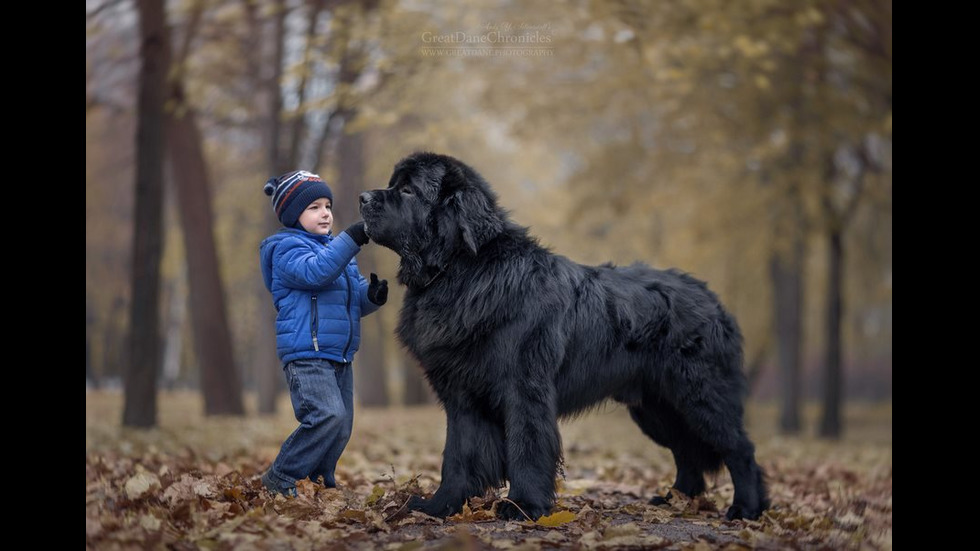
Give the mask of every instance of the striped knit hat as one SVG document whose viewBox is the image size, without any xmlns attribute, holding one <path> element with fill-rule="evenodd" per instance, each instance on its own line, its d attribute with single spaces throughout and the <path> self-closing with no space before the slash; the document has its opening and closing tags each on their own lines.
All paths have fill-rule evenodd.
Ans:
<svg viewBox="0 0 980 551">
<path fill-rule="evenodd" d="M 265 194 L 272 197 L 272 206 L 277 217 L 284 226 L 293 228 L 304 209 L 317 198 L 329 198 L 332 204 L 332 192 L 323 180 L 318 175 L 305 171 L 292 171 L 275 178 L 270 178 L 263 187 Z"/>
</svg>

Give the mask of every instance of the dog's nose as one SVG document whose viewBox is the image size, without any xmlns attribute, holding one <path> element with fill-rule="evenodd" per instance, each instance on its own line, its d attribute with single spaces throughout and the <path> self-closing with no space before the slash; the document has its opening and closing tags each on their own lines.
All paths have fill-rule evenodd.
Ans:
<svg viewBox="0 0 980 551">
<path fill-rule="evenodd" d="M 361 205 L 364 205 L 368 203 L 372 200 L 371 193 L 369 192 L 362 192 L 359 196 L 359 200 Z"/>
</svg>

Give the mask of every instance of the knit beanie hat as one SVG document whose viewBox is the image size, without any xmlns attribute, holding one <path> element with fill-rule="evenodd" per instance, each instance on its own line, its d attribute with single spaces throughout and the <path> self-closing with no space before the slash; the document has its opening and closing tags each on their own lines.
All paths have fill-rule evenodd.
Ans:
<svg viewBox="0 0 980 551">
<path fill-rule="evenodd" d="M 275 214 L 282 224 L 287 227 L 294 227 L 303 211 L 310 203 L 319 198 L 329 198 L 332 204 L 332 193 L 328 186 L 318 175 L 305 171 L 292 171 L 275 178 L 271 178 L 265 183 L 263 190 L 265 194 L 271 196 L 272 204 Z"/>
</svg>

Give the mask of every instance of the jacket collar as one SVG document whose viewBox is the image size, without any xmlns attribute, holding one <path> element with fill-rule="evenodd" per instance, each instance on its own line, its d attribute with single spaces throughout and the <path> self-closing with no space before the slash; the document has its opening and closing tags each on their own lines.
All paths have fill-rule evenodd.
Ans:
<svg viewBox="0 0 980 551">
<path fill-rule="evenodd" d="M 280 228 L 279 233 L 290 234 L 306 238 L 324 244 L 331 242 L 335 238 L 332 234 L 322 235 L 313 234 L 304 230 L 293 228 Z"/>
</svg>

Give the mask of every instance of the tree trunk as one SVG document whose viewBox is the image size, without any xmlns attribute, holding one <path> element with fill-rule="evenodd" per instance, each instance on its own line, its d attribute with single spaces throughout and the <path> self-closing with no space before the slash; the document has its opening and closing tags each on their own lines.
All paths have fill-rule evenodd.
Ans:
<svg viewBox="0 0 980 551">
<path fill-rule="evenodd" d="M 130 307 L 130 337 L 125 366 L 123 426 L 146 428 L 156 426 L 156 382 L 160 364 L 159 343 L 159 305 L 160 263 L 162 247 L 163 166 L 164 148 L 164 99 L 166 76 L 169 65 L 169 42 L 166 33 L 164 3 L 160 0 L 140 0 L 138 4 L 142 62 L 139 85 L 137 136 L 137 155 L 132 276 L 132 299 Z"/>
<path fill-rule="evenodd" d="M 253 360 L 258 392 L 258 413 L 273 415 L 276 411 L 276 400 L 284 381 L 282 367 L 276 353 L 275 324 L 276 314 L 268 291 L 257 268 L 256 291 L 259 295 L 257 314 L 258 318 Z M 280 118 L 282 103 L 280 81 L 282 70 L 286 9 L 285 0 L 279 0 L 276 4 L 273 35 L 271 41 L 273 50 L 270 61 L 271 75 L 263 85 L 268 94 L 266 136 L 266 164 L 269 177 L 277 176 L 289 170 L 285 165 L 280 152 Z M 265 230 L 263 235 L 271 235 L 279 229 L 278 221 L 272 211 L 271 204 L 267 201 L 267 215 L 263 218 Z"/>
<path fill-rule="evenodd" d="M 242 400 L 240 376 L 235 366 L 230 335 L 211 224 L 212 218 L 210 190 L 202 142 L 193 112 L 186 103 L 182 83 L 178 80 L 171 84 L 170 91 L 175 110 L 167 118 L 167 134 L 187 257 L 190 306 L 195 348 L 200 364 L 206 415 L 221 414 L 243 415 L 244 411 Z"/>
<path fill-rule="evenodd" d="M 92 356 L 92 341 L 94 329 L 94 315 L 88 295 L 86 298 L 86 374 L 87 382 L 95 389 L 100 388 L 100 379 L 94 368 Z"/>
<path fill-rule="evenodd" d="M 839 438 L 841 433 L 841 344 L 840 340 L 842 249 L 842 235 L 848 215 L 856 205 L 859 190 L 853 194 L 851 202 L 840 211 L 835 208 L 834 193 L 837 171 L 834 155 L 836 140 L 829 128 L 825 124 L 815 132 L 817 157 L 822 160 L 823 171 L 820 184 L 823 189 L 821 193 L 828 247 L 828 271 L 826 321 L 826 351 L 823 392 L 823 413 L 819 429 L 819 436 L 827 438 Z M 827 113 L 831 104 L 828 76 L 832 63 L 825 45 L 828 26 L 820 25 L 815 29 L 814 40 L 815 108 Z M 863 182 L 863 178 L 857 178 L 857 183 Z"/>
<path fill-rule="evenodd" d="M 406 361 L 406 357 L 404 353 L 399 353 L 398 362 L 395 367 L 403 370 L 404 374 L 405 387 L 404 400 L 404 405 L 417 405 L 433 403 L 435 399 L 434 393 L 424 377 L 422 369 L 414 360 L 410 360 Z"/>
<path fill-rule="evenodd" d="M 287 145 L 286 161 L 290 170 L 304 168 L 298 165 L 301 159 L 301 145 L 307 132 L 307 119 L 304 111 L 307 88 L 307 76 L 312 70 L 312 58 L 315 47 L 317 23 L 321 12 L 325 6 L 324 0 L 309 0 L 309 11 L 305 19 L 307 24 L 302 65 L 304 70 L 300 72 L 298 84 L 296 90 L 298 106 L 289 126 L 289 139 Z"/>
<path fill-rule="evenodd" d="M 106 319 L 102 342 L 102 363 L 100 371 L 104 381 L 112 385 L 126 377 L 127 359 L 129 344 L 132 337 L 126 318 L 127 314 L 125 301 L 119 296 L 113 299 L 109 315 Z"/>
<path fill-rule="evenodd" d="M 361 404 L 368 406 L 385 406 L 391 403 L 387 382 L 387 373 L 385 369 L 385 353 L 386 343 L 381 308 L 377 311 L 361 320 L 361 341 L 355 373 L 355 384 Z M 371 272 L 377 272 L 374 250 L 378 245 L 367 244 L 358 257 L 359 270 L 369 279 Z"/>
<path fill-rule="evenodd" d="M 180 374 L 180 370 L 183 346 L 184 321 L 186 316 L 187 295 L 184 288 L 186 277 L 186 263 L 179 271 L 176 277 L 169 285 L 170 294 L 166 328 L 162 369 L 163 374 L 162 381 L 165 389 L 172 390 L 175 386 Z"/>
<path fill-rule="evenodd" d="M 823 393 L 823 414 L 819 433 L 821 437 L 839 439 L 842 431 L 841 416 L 842 373 L 841 364 L 841 335 L 843 264 L 842 232 L 837 228 L 830 231 L 829 239 L 827 317 L 827 333 L 826 366 Z"/>
<path fill-rule="evenodd" d="M 256 258 L 256 291 L 259 295 L 257 310 L 257 332 L 254 338 L 253 356 L 252 360 L 258 395 L 257 409 L 260 414 L 276 414 L 276 402 L 280 391 L 284 386 L 284 377 L 281 363 L 278 357 L 276 347 L 275 322 L 277 315 L 272 302 L 272 297 L 262 279 L 258 264 L 258 258 Z M 279 229 L 269 206 L 270 215 L 264 222 L 266 235 L 271 235 Z"/>
<path fill-rule="evenodd" d="M 802 270 L 803 248 L 801 236 L 796 236 L 788 254 L 781 255 L 778 251 L 774 251 L 770 261 L 770 271 L 773 288 L 773 300 L 777 355 L 783 384 L 780 424 L 781 432 L 788 434 L 798 433 L 801 427 L 800 416 L 800 388 L 802 337 L 801 324 L 803 299 Z"/>
<path fill-rule="evenodd" d="M 94 372 L 92 364 L 91 339 L 91 334 L 87 330 L 85 342 L 86 350 L 86 383 L 95 389 L 99 389 L 99 380 Z"/>
<path fill-rule="evenodd" d="M 339 138 L 337 155 L 338 167 L 338 183 L 333 188 L 335 223 L 334 236 L 353 222 L 361 219 L 358 208 L 358 197 L 363 188 L 364 173 L 363 154 L 363 136 L 359 133 L 352 134 L 341 131 Z M 386 382 L 386 375 L 384 367 L 383 338 L 380 310 L 362 320 L 362 337 L 355 372 L 355 388 L 361 404 L 367 406 L 384 406 L 390 403 Z M 368 279 L 372 271 L 376 271 L 373 255 L 367 249 L 378 246 L 369 242 L 357 257 L 360 271 Z M 344 117 L 344 125 L 353 117 L 353 112 L 345 112 Z"/>
</svg>

